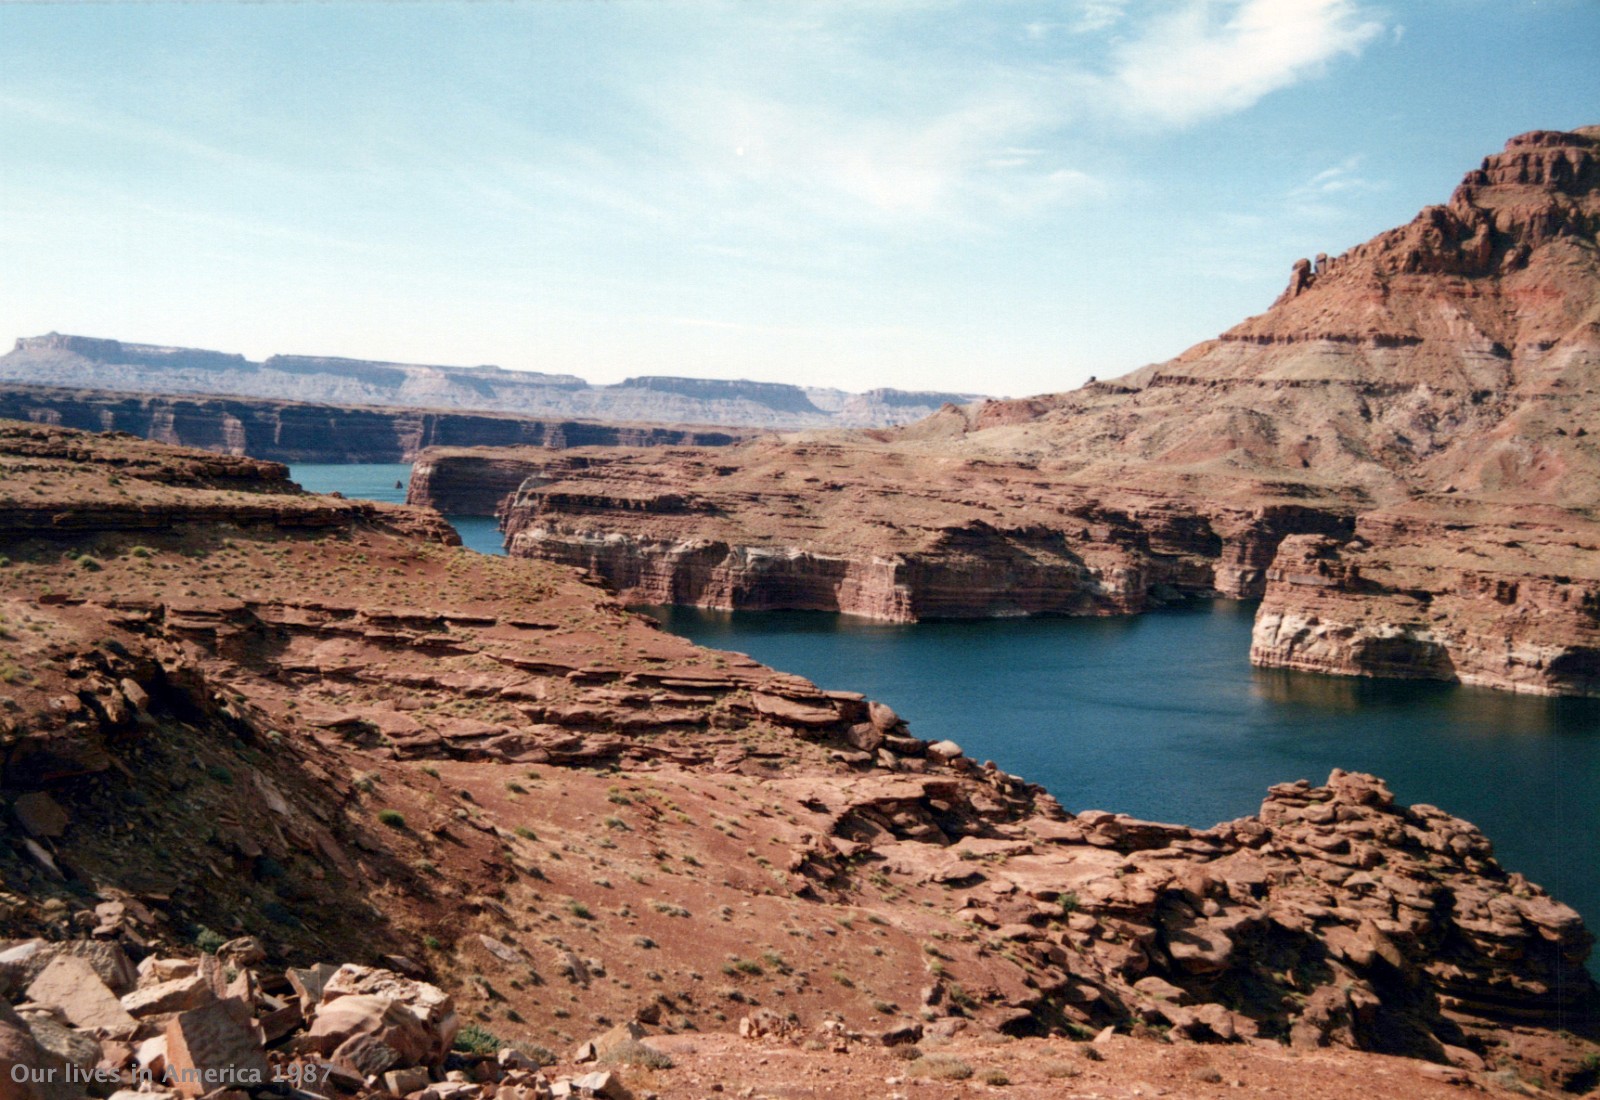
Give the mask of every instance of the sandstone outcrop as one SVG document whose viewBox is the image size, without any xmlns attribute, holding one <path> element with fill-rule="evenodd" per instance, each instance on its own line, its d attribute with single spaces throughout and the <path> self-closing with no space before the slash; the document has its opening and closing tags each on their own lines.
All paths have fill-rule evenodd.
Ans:
<svg viewBox="0 0 1600 1100">
<path fill-rule="evenodd" d="M 658 457 L 586 453 L 545 457 L 502 511 L 512 553 L 595 571 L 631 600 L 737 609 L 816 608 L 891 620 L 1047 613 L 1104 614 L 1135 612 L 1191 596 L 1259 597 L 1275 546 L 1289 533 L 1349 534 L 1350 517 L 1285 499 L 1236 505 L 1219 500 L 1197 515 L 1194 506 L 1143 490 L 1100 490 L 1054 483 L 1029 462 L 954 459 L 882 445 L 765 440 L 735 448 L 726 459 L 669 447 Z"/>
<path fill-rule="evenodd" d="M 925 421 L 892 431 L 761 440 L 715 453 L 675 448 L 552 456 L 514 498 L 505 515 L 512 553 L 589 567 L 633 599 L 724 607 L 834 609 L 883 618 L 1137 611 L 1183 595 L 1265 596 L 1253 654 L 1258 663 L 1352 674 L 1425 676 L 1549 694 L 1598 695 L 1600 444 L 1600 128 L 1521 135 L 1467 176 L 1449 202 L 1340 256 L 1297 263 L 1290 286 L 1270 310 L 1171 360 L 1069 393 L 945 409 Z M 1309 545 L 1323 566 L 1304 568 Z"/>
<path fill-rule="evenodd" d="M 680 425 L 727 425 L 771 429 L 886 426 L 917 420 L 949 402 L 977 401 L 978 395 L 880 389 L 861 394 L 786 384 L 651 376 L 629 378 L 616 385 L 590 385 L 578 377 L 492 367 L 447 367 L 308 356 L 273 356 L 259 363 L 236 355 L 198 349 L 154 346 L 54 333 L 18 339 L 12 351 L 0 357 L 0 379 L 31 386 L 91 388 L 115 394 L 75 398 L 96 414 L 153 420 L 200 434 L 237 432 L 240 426 L 205 414 L 218 406 L 201 398 L 144 404 L 126 394 L 190 394 L 341 406 L 373 406 L 433 410 L 437 419 L 455 412 L 503 413 L 518 417 Z M 480 438 L 449 436 L 431 441 L 444 445 L 497 442 L 511 429 L 477 421 Z M 292 432 L 304 419 L 291 410 L 282 417 Z M 524 435 L 505 439 L 507 443 L 538 442 Z M 577 426 L 557 424 L 548 430 L 576 432 Z M 260 414 L 264 427 L 273 421 L 271 410 Z M 363 417 L 349 417 L 354 424 L 371 426 Z M 0 415 L 15 415 L 0 400 Z M 58 391 L 50 401 L 69 401 Z"/>
</svg>

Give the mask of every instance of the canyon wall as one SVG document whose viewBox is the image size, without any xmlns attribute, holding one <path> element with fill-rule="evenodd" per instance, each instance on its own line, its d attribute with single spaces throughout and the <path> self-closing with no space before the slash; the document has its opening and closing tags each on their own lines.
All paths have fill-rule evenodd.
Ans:
<svg viewBox="0 0 1600 1100">
<path fill-rule="evenodd" d="M 1438 517 L 1403 513 L 1363 514 L 1350 541 L 1308 536 L 1286 540 L 1271 569 L 1253 633 L 1251 660 L 1261 666 L 1380 677 L 1444 680 L 1538 694 L 1600 696 L 1600 579 L 1595 569 L 1596 544 L 1574 545 L 1570 528 L 1549 518 L 1516 514 L 1483 517 L 1473 525 L 1443 522 Z"/>
<path fill-rule="evenodd" d="M 1352 520 L 1338 510 L 1283 502 L 1240 507 L 1217 503 L 1198 515 L 1191 505 L 1154 494 L 1131 492 L 1101 494 L 1039 480 L 1038 471 L 1015 463 L 986 462 L 946 469 L 890 449 L 819 447 L 829 457 L 827 481 L 793 485 L 789 463 L 799 447 L 780 441 L 757 441 L 716 456 L 690 451 L 546 454 L 527 467 L 528 477 L 501 512 L 511 553 L 588 569 L 635 602 L 752 610 L 793 608 L 836 611 L 892 621 L 1042 614 L 1112 614 L 1136 612 L 1194 596 L 1259 597 L 1277 544 L 1289 534 L 1349 535 Z"/>
<path fill-rule="evenodd" d="M 753 436 L 754 430 L 669 427 L 645 424 L 616 424 L 411 409 L 370 408 L 237 398 L 154 396 L 38 386 L 0 385 L 0 417 L 95 431 L 121 431 L 152 440 L 291 463 L 397 463 L 413 461 L 419 452 L 431 446 L 533 446 L 537 447 L 694 445 L 715 447 Z"/>
</svg>

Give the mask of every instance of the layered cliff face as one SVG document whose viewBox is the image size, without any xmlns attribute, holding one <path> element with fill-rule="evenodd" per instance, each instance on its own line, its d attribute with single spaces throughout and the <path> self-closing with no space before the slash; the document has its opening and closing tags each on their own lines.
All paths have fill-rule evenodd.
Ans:
<svg viewBox="0 0 1600 1100">
<path fill-rule="evenodd" d="M 1267 595 L 1257 615 L 1251 654 L 1255 664 L 1311 671 L 1443 680 L 1551 694 L 1595 695 L 1600 677 L 1600 551 L 1592 526 L 1576 533 L 1564 514 L 1527 509 L 1453 510 L 1401 509 L 1364 514 L 1350 542 L 1313 537 L 1285 540 L 1270 571 Z"/>
<path fill-rule="evenodd" d="M 9 814 L 1 855 L 0 934 L 70 942 L 86 931 L 139 961 L 246 934 L 262 942 L 210 996 L 234 999 L 271 1057 L 290 1058 L 311 1009 L 268 972 L 330 960 L 404 969 L 438 984 L 465 1018 L 507 1043 L 567 1050 L 592 1029 L 633 1020 L 655 1036 L 719 1032 L 819 1040 L 831 1050 L 990 1035 L 1086 1036 L 1101 1028 L 1239 1046 L 1240 1074 L 1285 1043 L 1356 1081 L 1380 1068 L 1357 1050 L 1431 1059 L 1450 1077 L 1493 1085 L 1501 1062 L 1584 1088 L 1600 993 L 1582 967 L 1592 939 L 1576 913 L 1497 863 L 1479 831 L 1435 807 L 1398 807 L 1379 779 L 1342 773 L 1274 788 L 1257 815 L 1203 830 L 1067 809 L 1035 786 L 913 735 L 889 708 L 669 636 L 561 566 L 462 552 L 433 512 L 299 494 L 276 465 L 30 425 L 0 425 L 0 515 L 6 517 L 0 585 L 0 796 Z M 151 1028 L 175 1026 L 139 991 L 126 1042 L 99 1055 L 121 1069 Z M 0 956 L 0 998 L 36 980 L 27 946 Z M 1006 1048 L 1013 1072 L 1038 1077 L 1053 1048 L 1037 1037 Z M 862 1059 L 839 1073 L 856 1093 L 882 1082 L 879 1063 Z M 700 1094 L 672 1075 L 650 1080 L 664 1096 Z M 371 1050 L 339 1047 L 358 1081 Z M 1440 1077 L 1394 1068 L 1419 1094 Z"/>
<path fill-rule="evenodd" d="M 521 492 L 510 513 L 513 553 L 584 564 L 638 597 L 730 607 L 825 607 L 882 617 L 1140 610 L 1173 594 L 1266 595 L 1254 653 L 1257 662 L 1336 672 L 1428 676 L 1536 692 L 1598 694 L 1594 562 L 1600 500 L 1600 129 L 1524 134 L 1468 175 L 1449 202 L 1340 256 L 1296 263 L 1289 287 L 1269 311 L 1169 361 L 1069 393 L 948 409 L 898 431 L 756 443 L 715 456 L 669 451 L 552 464 Z M 1362 576 L 1393 575 L 1425 612 L 1380 597 L 1380 587 L 1297 583 L 1299 541 L 1279 567 L 1272 562 L 1285 535 L 1320 535 L 1341 546 L 1356 532 Z M 1359 656 L 1347 639 L 1417 634 L 1426 620 L 1429 645 L 1388 647 L 1383 658 Z M 1476 587 L 1488 573 L 1517 588 L 1519 601 L 1478 600 Z M 1539 530 L 1540 553 L 1520 553 L 1500 528 Z"/>
<path fill-rule="evenodd" d="M 755 436 L 756 430 L 680 428 L 646 424 L 606 424 L 590 421 L 536 419 L 410 409 L 388 409 L 235 398 L 147 396 L 42 386 L 0 385 L 0 417 L 98 432 L 121 431 L 160 442 L 292 463 L 410 463 L 425 448 L 471 444 L 492 447 L 654 446 L 671 444 L 717 447 Z"/>
<path fill-rule="evenodd" d="M 1348 533 L 1345 517 L 1288 500 L 1238 505 L 1218 501 L 1199 514 L 1157 493 L 1060 485 L 1029 463 L 961 459 L 892 445 L 767 440 L 731 449 L 726 458 L 672 448 L 649 460 L 638 454 L 549 456 L 538 464 L 503 513 L 512 553 L 591 569 L 635 601 L 750 609 L 789 608 L 832 610 L 890 620 L 1045 613 L 1110 614 L 1138 611 L 1187 596 L 1260 596 L 1272 550 L 1287 533 Z"/>
<path fill-rule="evenodd" d="M 447 367 L 308 356 L 274 356 L 260 362 L 214 351 L 144 345 L 54 333 L 18 339 L 12 351 L 0 357 L 0 380 L 33 385 L 94 388 L 143 394 L 199 394 L 333 404 L 489 412 L 525 417 L 791 429 L 829 427 L 875 427 L 902 424 L 930 414 L 946 403 L 977 400 L 979 395 L 878 389 L 864 394 L 778 383 L 648 376 L 628 379 L 618 385 L 592 385 L 574 376 L 484 367 Z M 502 439 L 459 437 L 429 441 L 441 444 L 501 443 Z M 524 436 L 503 443 L 537 442 Z"/>
</svg>

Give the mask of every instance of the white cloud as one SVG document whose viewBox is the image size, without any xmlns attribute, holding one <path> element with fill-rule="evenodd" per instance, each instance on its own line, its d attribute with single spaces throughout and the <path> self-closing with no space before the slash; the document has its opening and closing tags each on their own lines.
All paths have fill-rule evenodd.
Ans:
<svg viewBox="0 0 1600 1100">
<path fill-rule="evenodd" d="M 1383 184 L 1370 179 L 1360 173 L 1362 159 L 1358 154 L 1316 173 L 1303 183 L 1290 190 L 1287 196 L 1286 211 L 1293 217 L 1325 219 L 1338 216 L 1343 212 L 1339 204 L 1342 200 L 1383 190 Z"/>
<path fill-rule="evenodd" d="M 1117 24 L 1123 19 L 1129 0 L 1082 0 L 1077 6 L 1076 18 L 1070 26 L 1075 33 L 1091 33 L 1104 30 Z"/>
<path fill-rule="evenodd" d="M 1163 123 L 1184 125 L 1246 109 L 1268 94 L 1320 73 L 1327 62 L 1339 56 L 1356 54 L 1384 31 L 1384 26 L 1351 0 L 1186 0 L 1179 7 L 1156 18 L 1114 52 L 1115 64 L 1109 88 L 1129 114 Z"/>
</svg>

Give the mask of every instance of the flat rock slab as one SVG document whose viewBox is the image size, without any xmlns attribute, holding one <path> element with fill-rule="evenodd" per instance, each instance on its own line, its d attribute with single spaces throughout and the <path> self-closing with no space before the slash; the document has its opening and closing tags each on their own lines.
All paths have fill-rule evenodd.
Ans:
<svg viewBox="0 0 1600 1100">
<path fill-rule="evenodd" d="M 248 1011 L 242 1003 L 216 1001 L 202 1007 L 182 1013 L 168 1022 L 166 1031 L 168 1076 L 171 1086 L 185 1096 L 196 1097 L 224 1088 L 254 1088 L 271 1080 L 270 1066 L 247 1022 Z"/>
<path fill-rule="evenodd" d="M 124 1009 L 136 1018 L 193 1010 L 215 999 L 210 983 L 204 975 L 197 973 L 190 976 L 148 986 L 125 995 L 121 1002 Z"/>
<path fill-rule="evenodd" d="M 86 1030 L 99 1029 L 110 1033 L 131 1032 L 136 1026 L 136 1022 L 86 959 L 71 955 L 62 954 L 53 959 L 27 988 L 27 998 L 40 1004 L 58 1008 L 74 1026 Z"/>
</svg>

